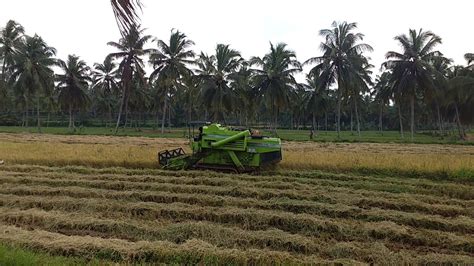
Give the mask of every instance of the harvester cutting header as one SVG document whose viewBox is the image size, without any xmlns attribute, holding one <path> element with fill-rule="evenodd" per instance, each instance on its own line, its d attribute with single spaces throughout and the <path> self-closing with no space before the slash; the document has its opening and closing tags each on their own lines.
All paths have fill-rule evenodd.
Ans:
<svg viewBox="0 0 474 266">
<path fill-rule="evenodd" d="M 274 138 L 262 136 L 257 130 L 240 129 L 221 126 L 220 124 L 212 124 L 198 128 L 200 133 L 191 140 L 191 144 L 192 154 L 185 154 L 184 150 L 181 148 L 159 152 L 158 156 L 159 164 L 165 169 L 175 170 L 192 169 L 209 169 L 240 172 L 247 172 L 259 169 L 263 166 L 270 165 L 278 163 L 282 159 L 281 146 L 281 140 L 278 138 Z"/>
</svg>

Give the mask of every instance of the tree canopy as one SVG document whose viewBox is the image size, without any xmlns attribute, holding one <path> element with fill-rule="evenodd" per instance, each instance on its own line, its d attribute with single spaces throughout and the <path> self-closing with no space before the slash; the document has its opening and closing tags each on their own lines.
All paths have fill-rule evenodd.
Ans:
<svg viewBox="0 0 474 266">
<path fill-rule="evenodd" d="M 357 31 L 357 23 L 335 22 L 327 29 L 322 29 L 319 33 L 324 39 L 313 57 L 300 62 L 295 51 L 282 42 L 269 44 L 269 49 L 264 55 L 245 58 L 231 44 L 217 44 L 212 54 L 194 51 L 194 43 L 185 33 L 174 29 L 164 38 L 154 37 L 139 25 L 138 14 L 141 5 L 139 1 L 112 0 L 122 34 L 120 40 L 108 42 L 112 52 L 101 62 L 90 66 L 78 56 L 70 55 L 64 62 L 56 57 L 56 50 L 37 35 L 29 36 L 21 25 L 12 20 L 0 29 L 0 124 L 28 126 L 34 118 L 40 131 L 41 119 L 61 124 L 65 115 L 72 130 L 78 124 L 111 126 L 115 117 L 115 133 L 122 127 L 156 127 L 161 119 L 161 132 L 165 132 L 165 126 L 182 126 L 193 120 L 205 120 L 237 125 L 254 125 L 272 128 L 276 134 L 276 128 L 311 128 L 315 130 L 350 130 L 359 135 L 363 130 L 377 129 L 383 134 L 384 129 L 399 130 L 401 137 L 408 120 L 412 138 L 416 130 L 431 130 L 434 134 L 447 135 L 455 128 L 460 139 L 467 138 L 466 130 L 473 121 L 474 58 L 472 53 L 465 53 L 466 65 L 453 65 L 453 61 L 436 49 L 442 38 L 429 31 L 409 29 L 408 34 L 397 35 L 394 39 L 400 46 L 400 51 L 389 51 L 379 73 L 375 73 L 369 54 L 374 48 L 364 42 L 364 35 Z"/>
</svg>

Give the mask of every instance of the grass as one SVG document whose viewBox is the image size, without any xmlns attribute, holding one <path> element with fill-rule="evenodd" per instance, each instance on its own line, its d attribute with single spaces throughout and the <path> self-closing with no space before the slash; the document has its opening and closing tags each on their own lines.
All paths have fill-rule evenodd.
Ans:
<svg viewBox="0 0 474 266">
<path fill-rule="evenodd" d="M 457 178 L 474 181 L 474 163 L 473 148 L 469 146 L 464 149 L 458 149 L 454 147 L 448 152 L 439 152 L 448 146 L 432 145 L 414 145 L 412 144 L 402 147 L 398 144 L 337 144 L 331 143 L 316 145 L 294 144 L 294 149 L 291 144 L 285 145 L 284 159 L 279 166 L 284 169 L 301 170 L 318 169 L 343 172 L 356 172 L 370 174 L 399 175 L 430 178 L 438 178 L 442 179 L 453 178 Z"/>
<path fill-rule="evenodd" d="M 361 137 L 358 136 L 356 132 L 344 131 L 341 132 L 340 138 L 337 137 L 337 133 L 333 131 L 318 131 L 314 137 L 313 141 L 318 142 L 358 142 L 381 143 L 407 143 L 430 144 L 474 144 L 474 141 L 459 141 L 457 135 L 439 136 L 434 135 L 430 132 L 419 132 L 415 134 L 413 142 L 410 138 L 409 133 L 407 131 L 404 139 L 402 139 L 398 131 L 386 131 L 382 132 L 376 131 L 361 131 Z M 278 132 L 279 137 L 284 140 L 293 141 L 309 141 L 309 130 L 292 130 L 280 129 Z"/>
<path fill-rule="evenodd" d="M 351 218 L 356 220 L 367 221 L 392 221 L 399 224 L 412 225 L 428 229 L 445 230 L 466 233 L 474 233 L 474 227 L 470 226 L 466 220 L 456 218 L 463 214 L 464 210 L 457 213 L 450 212 L 449 215 L 452 221 L 446 222 L 444 217 L 424 213 L 425 217 L 421 217 L 416 213 L 408 213 L 398 211 L 394 208 L 386 210 L 381 209 L 376 212 L 363 210 L 359 207 L 373 207 L 363 203 L 358 206 L 336 205 L 316 203 L 308 201 L 300 201 L 296 200 L 288 201 L 272 200 L 256 202 L 248 199 L 241 199 L 233 197 L 225 197 L 217 199 L 210 196 L 201 196 L 172 193 L 162 193 L 154 194 L 144 193 L 146 196 L 138 196 L 139 192 L 134 192 L 134 195 L 129 193 L 116 193 L 109 191 L 91 191 L 88 193 L 81 189 L 74 188 L 73 190 L 64 189 L 60 194 L 57 189 L 50 190 L 48 189 L 28 189 L 23 188 L 19 189 L 1 190 L 5 194 L 22 196 L 28 199 L 28 195 L 33 200 L 39 200 L 35 203 L 24 203 L 27 204 L 36 204 L 42 200 L 36 196 L 52 197 L 67 196 L 72 198 L 85 199 L 104 199 L 104 203 L 111 202 L 115 200 L 126 199 L 132 202 L 148 202 L 155 203 L 155 207 L 161 208 L 149 212 L 165 212 L 170 213 L 174 211 L 174 207 L 168 208 L 159 204 L 182 203 L 198 207 L 212 207 L 216 210 L 221 207 L 253 209 L 265 211 L 277 210 L 299 214 L 309 214 L 321 216 L 329 216 L 335 218 Z M 217 215 L 213 218 L 203 209 L 202 219 L 206 221 L 215 221 L 207 219 L 219 219 L 216 221 L 223 221 Z M 191 217 L 196 213 L 181 209 L 181 214 Z M 441 208 L 434 208 L 434 212 L 447 213 Z M 125 205 L 113 210 L 114 211 L 122 211 Z M 76 205 L 72 206 L 64 206 L 64 208 L 80 208 Z M 44 202 L 39 206 L 50 206 L 48 202 Z M 235 215 L 241 215 L 245 218 L 245 214 L 241 214 L 236 210 Z M 2 199 L 4 203 L 10 202 L 6 199 Z M 61 210 L 59 205 L 50 208 L 57 208 Z M 279 229 L 284 229 L 293 230 L 285 227 Z M 427 218 L 430 222 L 426 223 Z"/>
<path fill-rule="evenodd" d="M 153 169 L 58 167 L 19 165 L 5 165 L 0 167 L 0 232 L 0 243 L 32 251 L 39 256 L 61 256 L 73 259 L 77 257 L 87 261 L 101 260 L 125 263 L 167 263 L 238 264 L 297 264 L 314 262 L 351 264 L 364 263 L 394 263 L 421 264 L 438 263 L 471 264 L 474 253 L 474 214 L 472 209 L 473 185 L 453 180 L 434 180 L 336 174 L 322 172 L 292 171 L 259 175 L 234 175 L 200 171 L 170 172 Z M 21 256 L 10 250 L 14 258 Z"/>
<path fill-rule="evenodd" d="M 79 258 L 73 257 L 53 256 L 43 252 L 37 252 L 30 250 L 22 248 L 9 245 L 0 244 L 0 265 L 8 266 L 21 265 L 46 265 L 53 266 L 76 265 L 101 265 L 110 264 L 105 261 L 100 261 L 96 259 L 92 260 L 86 260 Z"/>
<path fill-rule="evenodd" d="M 167 241 L 135 242 L 119 239 L 100 239 L 95 237 L 85 236 L 70 236 L 39 230 L 31 232 L 14 227 L 8 226 L 0 226 L 0 230 L 6 230 L 16 235 L 16 239 L 24 245 L 39 248 L 43 248 L 47 247 L 53 253 L 71 256 L 86 256 L 92 254 L 103 259 L 107 259 L 119 262 L 123 261 L 127 262 L 144 263 L 191 264 L 214 264 L 223 265 L 266 264 L 270 263 L 287 264 L 303 263 L 307 264 L 316 261 L 325 262 L 325 260 L 312 256 L 300 256 L 292 255 L 286 252 L 255 250 L 256 249 L 240 250 L 233 248 L 218 248 L 201 240 L 193 239 L 188 240 L 181 244 L 175 244 Z M 9 240 L 15 238 L 11 233 L 0 236 L 2 240 Z M 344 260 L 346 263 L 352 260 Z"/>
<path fill-rule="evenodd" d="M 283 142 L 283 160 L 278 167 L 279 171 L 292 170 L 312 170 L 316 169 L 328 171 L 367 174 L 397 175 L 435 179 L 460 179 L 470 181 L 474 181 L 474 146 L 466 145 L 416 144 L 366 143 L 324 143 L 302 142 Z M 75 136 L 20 134 L 0 134 L 0 159 L 10 164 L 32 164 L 54 166 L 81 165 L 91 167 L 159 168 L 156 157 L 159 150 L 183 147 L 189 151 L 187 142 L 183 139 L 131 137 L 91 136 Z"/>
<path fill-rule="evenodd" d="M 440 144 L 284 142 L 283 160 L 277 168 L 254 174 L 228 174 L 205 171 L 166 171 L 159 169 L 156 160 L 156 151 L 188 145 L 184 139 L 164 138 L 2 133 L 0 139 L 0 184 L 0 265 L 30 265 L 179 264 L 245 265 L 250 264 L 309 264 L 317 262 L 324 264 L 474 264 L 474 146 Z"/>
<path fill-rule="evenodd" d="M 186 128 L 174 128 L 170 131 L 167 129 L 163 135 L 160 129 L 152 130 L 154 129 L 143 129 L 139 130 L 131 128 L 121 129 L 115 135 L 115 128 L 97 127 L 80 127 L 75 130 L 77 131 L 72 131 L 66 127 L 43 127 L 41 132 L 46 134 L 63 135 L 88 135 L 111 136 L 141 136 L 153 138 L 159 138 L 163 137 L 168 138 L 182 138 L 186 136 L 187 132 Z M 37 127 L 28 127 L 0 126 L 0 133 L 38 133 Z"/>
<path fill-rule="evenodd" d="M 314 142 L 359 142 L 382 143 L 408 143 L 431 144 L 461 144 L 474 145 L 474 139 L 467 141 L 460 141 L 456 134 L 445 136 L 438 136 L 434 135 L 430 132 L 420 132 L 415 134 L 414 141 L 410 141 L 409 132 L 407 132 L 406 137 L 402 139 L 398 131 L 386 131 L 381 133 L 377 131 L 363 131 L 360 138 L 355 132 L 345 131 L 341 132 L 341 137 L 337 138 L 337 133 L 333 131 L 317 131 L 313 140 Z M 140 129 L 128 128 L 121 128 L 117 134 L 114 133 L 114 129 L 103 127 L 88 127 L 78 128 L 73 132 L 65 127 L 43 127 L 41 133 L 60 135 L 86 135 L 109 136 L 129 136 L 155 138 L 185 138 L 188 134 L 187 128 L 174 128 L 167 130 L 162 135 L 160 129 L 144 128 Z M 278 135 L 281 139 L 289 141 L 310 141 L 309 130 L 300 130 L 278 129 Z M 23 128 L 25 127 L 0 126 L 0 133 L 39 133 L 36 127 Z M 270 135 L 270 132 L 264 132 L 264 134 Z"/>
</svg>

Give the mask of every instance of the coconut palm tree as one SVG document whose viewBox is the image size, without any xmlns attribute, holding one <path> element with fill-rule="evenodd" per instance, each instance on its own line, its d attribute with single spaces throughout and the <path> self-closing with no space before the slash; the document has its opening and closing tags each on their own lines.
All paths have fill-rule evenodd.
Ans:
<svg viewBox="0 0 474 266">
<path fill-rule="evenodd" d="M 472 62 L 474 62 L 474 53 L 466 53 L 465 56 L 466 61 L 467 59 L 468 65 L 471 65 Z"/>
<path fill-rule="evenodd" d="M 321 73 L 323 80 L 323 86 L 329 87 L 336 83 L 337 85 L 337 127 L 338 137 L 340 137 L 340 126 L 342 98 L 345 92 L 352 83 L 354 78 L 360 79 L 357 72 L 361 65 L 365 62 L 363 52 L 369 51 L 373 50 L 371 46 L 359 41 L 363 41 L 364 35 L 360 33 L 353 33 L 357 27 L 356 23 L 341 22 L 343 23 L 332 22 L 332 29 L 324 29 L 320 31 L 320 35 L 324 37 L 325 41 L 321 43 L 320 48 L 323 52 L 322 56 L 310 58 L 303 65 L 316 64 L 311 70 L 311 72 Z"/>
<path fill-rule="evenodd" d="M 192 120 L 192 115 L 196 110 L 200 110 L 199 103 L 200 102 L 195 99 L 199 99 L 199 78 L 195 75 L 191 76 L 183 77 L 182 81 L 179 85 L 181 88 L 177 91 L 181 91 L 184 105 L 184 107 L 186 110 L 186 123 L 189 124 Z"/>
<path fill-rule="evenodd" d="M 443 134 L 443 120 L 441 110 L 441 102 L 442 102 L 448 86 L 447 79 L 452 60 L 442 56 L 435 57 L 431 62 L 434 71 L 433 76 L 433 80 L 434 86 L 430 89 L 425 91 L 425 97 L 428 103 L 434 105 L 435 110 L 437 118 L 438 128 L 440 134 Z"/>
<path fill-rule="evenodd" d="M 315 130 L 316 128 L 316 118 L 318 113 L 327 113 L 329 106 L 329 96 L 327 87 L 323 87 L 321 84 L 321 76 L 317 75 L 307 74 L 306 79 L 306 84 L 303 85 L 307 91 L 311 91 L 311 94 L 306 107 L 311 113 L 312 123 L 312 129 Z"/>
<path fill-rule="evenodd" d="M 236 96 L 230 85 L 230 78 L 239 68 L 244 60 L 241 57 L 238 51 L 230 48 L 229 45 L 219 44 L 216 47 L 215 55 L 209 56 L 201 53 L 197 61 L 199 69 L 197 71 L 200 81 L 201 99 L 208 112 L 210 112 L 212 119 L 217 122 L 223 121 L 225 124 L 226 113 L 231 110 L 233 98 Z"/>
<path fill-rule="evenodd" d="M 94 68 L 91 73 L 93 78 L 92 89 L 101 91 L 107 94 L 113 93 L 113 92 L 118 90 L 119 86 L 117 79 L 117 63 L 113 62 L 111 57 L 106 57 L 103 63 L 95 63 Z"/>
<path fill-rule="evenodd" d="M 19 24 L 12 20 L 7 22 L 5 27 L 1 29 L 0 34 L 0 65 L 1 69 L 0 80 L 0 109 L 8 110 L 9 100 L 9 92 L 7 84 L 8 80 L 7 70 L 14 64 L 13 59 L 14 54 L 18 49 L 18 48 L 21 43 L 24 32 L 24 28 Z"/>
<path fill-rule="evenodd" d="M 357 133 L 360 138 L 360 119 L 359 102 L 362 102 L 363 98 L 362 94 L 363 95 L 367 94 L 370 90 L 369 85 L 372 85 L 371 75 L 372 73 L 371 68 L 373 68 L 373 65 L 369 64 L 368 60 L 365 56 L 361 56 L 358 60 L 353 61 L 357 63 L 353 65 L 354 71 L 350 71 L 348 76 L 351 83 L 347 87 L 346 92 L 348 95 L 351 102 L 354 107 L 356 117 Z"/>
<path fill-rule="evenodd" d="M 375 101 L 379 106 L 379 130 L 382 134 L 383 130 L 383 113 L 385 106 L 389 104 L 390 100 L 393 99 L 393 93 L 391 83 L 390 85 L 391 73 L 388 71 L 386 71 L 376 78 L 373 92 L 372 92 L 375 97 Z M 400 116 L 400 128 L 402 131 L 402 121 Z"/>
<path fill-rule="evenodd" d="M 253 71 L 249 67 L 248 62 L 243 62 L 239 70 L 230 76 L 231 83 L 230 85 L 235 94 L 233 106 L 238 106 L 241 108 L 236 108 L 234 111 L 239 118 L 239 124 L 244 124 L 248 126 L 250 122 L 255 119 L 259 102 L 258 99 L 258 90 L 252 86 Z"/>
<path fill-rule="evenodd" d="M 444 103 L 445 105 L 454 109 L 454 116 L 458 129 L 460 139 L 466 139 L 466 134 L 463 125 L 463 117 L 466 121 L 474 119 L 473 115 L 474 111 L 474 92 L 472 88 L 474 87 L 474 72 L 467 67 L 461 66 L 454 66 L 448 70 L 448 85 L 447 90 L 444 96 Z"/>
<path fill-rule="evenodd" d="M 0 61 L 2 61 L 2 72 L 0 77 L 0 81 L 6 81 L 7 77 L 6 76 L 7 69 L 14 64 L 13 58 L 18 49 L 21 44 L 24 33 L 24 27 L 12 20 L 7 22 L 5 27 L 1 30 L 0 35 Z"/>
<path fill-rule="evenodd" d="M 132 84 L 133 89 L 130 92 L 130 100 L 129 107 L 131 111 L 130 122 L 131 127 L 135 124 L 136 130 L 139 130 L 139 123 L 142 118 L 142 114 L 149 110 L 149 108 L 151 105 L 151 100 L 152 100 L 150 87 L 147 79 L 144 72 L 140 73 L 136 73 L 133 77 Z"/>
<path fill-rule="evenodd" d="M 0 80 L 0 112 L 3 111 L 9 110 L 10 100 L 8 91 L 6 87 L 6 83 L 4 81 Z"/>
<path fill-rule="evenodd" d="M 154 66 L 154 70 L 150 75 L 151 82 L 156 82 L 169 84 L 169 86 L 164 86 L 164 103 L 163 107 L 161 132 L 164 133 L 164 129 L 168 99 L 170 95 L 170 90 L 179 88 L 178 84 L 183 77 L 186 78 L 191 77 L 193 73 L 188 67 L 195 64 L 194 57 L 195 56 L 194 52 L 190 49 L 194 42 L 188 39 L 187 36 L 179 31 L 172 30 L 168 44 L 162 40 L 156 40 L 158 47 L 158 49 L 150 55 L 150 64 Z"/>
<path fill-rule="evenodd" d="M 51 92 L 54 85 L 54 72 L 51 68 L 57 64 L 57 62 L 53 57 L 56 53 L 56 50 L 48 45 L 41 37 L 36 35 L 32 37 L 26 35 L 25 38 L 20 44 L 17 51 L 13 57 L 12 73 L 10 77 L 10 82 L 13 86 L 14 90 L 24 98 L 26 111 L 28 113 L 28 102 L 31 97 L 36 96 L 37 123 L 38 131 L 41 131 L 40 113 L 41 97 Z"/>
<path fill-rule="evenodd" d="M 264 100 L 268 109 L 271 109 L 273 120 L 273 127 L 276 132 L 278 122 L 278 112 L 289 103 L 289 94 L 296 89 L 297 84 L 294 75 L 302 70 L 301 65 L 296 59 L 296 55 L 294 51 L 287 49 L 287 45 L 284 43 L 279 43 L 275 46 L 270 42 L 270 52 L 266 54 L 263 58 L 256 57 L 250 58 L 250 64 L 251 64 L 262 68 L 254 68 L 254 83 L 259 92 L 259 94 Z"/>
<path fill-rule="evenodd" d="M 290 122 L 292 130 L 294 128 L 299 130 L 301 125 L 305 125 L 307 118 L 309 102 L 312 97 L 312 90 L 307 90 L 304 84 L 298 84 L 295 88 L 290 91 L 289 96 L 288 110 L 289 110 L 291 114 Z"/>
<path fill-rule="evenodd" d="M 74 114 L 85 107 L 89 103 L 89 99 L 87 91 L 89 84 L 92 80 L 89 75 L 90 70 L 86 63 L 77 56 L 73 55 L 69 55 L 66 62 L 59 60 L 59 66 L 64 73 L 57 75 L 58 100 L 62 108 L 69 113 L 69 129 L 75 130 Z"/>
<path fill-rule="evenodd" d="M 119 50 L 119 52 L 109 54 L 108 57 L 120 60 L 119 69 L 122 88 L 122 98 L 116 124 L 115 134 L 117 133 L 121 122 L 122 114 L 125 109 L 125 114 L 127 114 L 128 100 L 130 94 L 131 84 L 134 73 L 143 73 L 144 66 L 142 56 L 150 54 L 155 50 L 153 49 L 145 49 L 144 46 L 152 37 L 149 35 L 144 35 L 144 30 L 139 29 L 139 27 L 131 27 L 125 35 L 125 36 L 121 38 L 119 42 L 110 42 L 107 44 Z"/>
<path fill-rule="evenodd" d="M 91 93 L 93 96 L 94 104 L 95 108 L 108 114 L 108 119 L 111 120 L 112 116 L 113 109 L 115 108 L 118 97 L 120 85 L 119 84 L 117 78 L 118 73 L 117 66 L 110 57 L 106 57 L 102 64 L 96 63 L 94 64 L 94 68 L 92 72 L 92 82 Z"/>
<path fill-rule="evenodd" d="M 387 61 L 382 65 L 392 71 L 392 83 L 397 94 L 404 95 L 409 98 L 410 103 L 411 137 L 413 141 L 415 129 L 415 103 L 417 94 L 423 95 L 426 90 L 434 89 L 433 76 L 435 71 L 430 63 L 438 57 L 443 55 L 438 51 L 434 50 L 436 46 L 442 42 L 441 38 L 435 34 L 429 31 L 424 31 L 421 29 L 418 31 L 410 29 L 408 35 L 404 34 L 395 37 L 395 40 L 398 41 L 402 48 L 402 53 L 391 51 L 386 54 Z"/>
</svg>

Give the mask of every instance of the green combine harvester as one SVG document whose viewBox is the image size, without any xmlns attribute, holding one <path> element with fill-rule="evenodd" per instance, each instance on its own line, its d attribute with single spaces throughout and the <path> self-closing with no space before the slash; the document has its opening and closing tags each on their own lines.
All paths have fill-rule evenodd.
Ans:
<svg viewBox="0 0 474 266">
<path fill-rule="evenodd" d="M 265 166 L 276 164 L 282 159 L 281 142 L 280 138 L 272 138 L 263 136 L 256 130 L 239 129 L 221 126 L 220 124 L 212 124 L 199 128 L 199 134 L 191 140 L 192 154 L 186 154 L 182 148 L 171 150 L 166 150 L 158 153 L 158 160 L 163 169 L 175 170 L 198 169 L 207 169 L 240 173 L 258 170 Z"/>
</svg>

